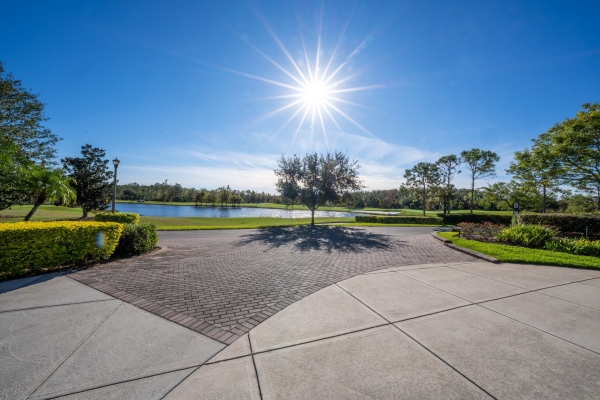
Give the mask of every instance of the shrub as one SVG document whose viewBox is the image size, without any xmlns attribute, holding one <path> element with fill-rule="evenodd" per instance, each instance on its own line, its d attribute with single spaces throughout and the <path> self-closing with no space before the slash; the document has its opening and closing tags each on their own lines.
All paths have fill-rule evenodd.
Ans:
<svg viewBox="0 0 600 400">
<path fill-rule="evenodd" d="M 141 224 L 123 224 L 123 231 L 117 247 L 114 253 L 123 255 L 140 254 L 153 250 L 156 246 L 158 242 L 158 237 L 155 224 L 143 223 Z"/>
<path fill-rule="evenodd" d="M 113 253 L 121 235 L 123 226 L 117 223 L 107 222 L 59 221 L 55 222 L 24 222 L 0 224 L 0 272 L 7 273 L 16 273 L 45 268 L 51 268 L 86 261 L 110 258 Z"/>
<path fill-rule="evenodd" d="M 444 223 L 450 225 L 457 225 L 464 222 L 473 223 L 479 223 L 489 222 L 497 224 L 506 225 L 511 225 L 512 216 L 508 215 L 486 214 L 472 214 L 468 213 L 462 214 L 448 214 L 438 213 L 437 216 L 442 218 Z"/>
<path fill-rule="evenodd" d="M 542 247 L 558 233 L 556 229 L 539 225 L 514 225 L 501 231 L 496 235 L 497 240 L 528 247 L 533 247 L 537 248 Z"/>
<path fill-rule="evenodd" d="M 521 214 L 518 218 L 520 224 L 536 224 L 540 225 L 553 226 L 561 232 L 570 233 L 585 233 L 586 224 L 588 225 L 590 234 L 600 234 L 600 215 L 580 214 L 566 214 L 544 213 L 542 214 Z"/>
<path fill-rule="evenodd" d="M 366 216 L 355 216 L 355 222 L 377 223 L 390 224 L 442 224 L 442 219 L 438 217 L 406 216 L 385 216 L 370 215 Z"/>
<path fill-rule="evenodd" d="M 470 223 L 459 223 L 458 226 L 460 227 L 463 234 L 466 238 L 475 239 L 482 239 L 491 240 L 495 238 L 501 230 L 507 227 L 505 225 L 495 224 L 489 222 L 485 222 L 480 224 Z"/>
<path fill-rule="evenodd" d="M 566 239 L 553 240 L 546 243 L 545 249 L 557 252 L 562 252 L 571 254 L 593 256 L 600 257 L 600 241 L 591 241 L 583 238 L 575 240 L 564 238 Z"/>
<path fill-rule="evenodd" d="M 139 214 L 133 213 L 123 213 L 115 212 L 117 213 L 102 212 L 104 213 L 99 213 L 95 215 L 95 221 L 108 222 L 115 222 L 125 224 L 138 224 L 140 220 Z"/>
</svg>

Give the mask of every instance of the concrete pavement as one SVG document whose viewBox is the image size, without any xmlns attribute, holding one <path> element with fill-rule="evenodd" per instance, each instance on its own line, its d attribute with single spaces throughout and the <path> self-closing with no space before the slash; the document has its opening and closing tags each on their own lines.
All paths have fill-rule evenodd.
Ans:
<svg viewBox="0 0 600 400">
<path fill-rule="evenodd" d="M 476 398 L 519 399 L 597 399 L 600 392 L 600 272 L 555 267 L 474 262 L 418 265 L 360 275 L 327 287 L 293 304 L 257 326 L 192 374 L 167 395 L 169 399 L 386 399 L 419 398 L 467 399 Z"/>
<path fill-rule="evenodd" d="M 223 349 L 225 345 L 102 293 L 64 276 L 51 274 L 42 276 L 0 283 L 0 399 L 39 399 L 59 397 L 70 398 L 161 398 L 199 366 Z"/>
<path fill-rule="evenodd" d="M 52 274 L 0 283 L 0 398 L 131 399 L 396 399 L 408 398 L 596 399 L 600 389 L 600 271 L 532 265 L 492 264 L 475 260 L 405 265 L 391 265 L 330 284 L 273 314 L 228 346 L 216 340 L 58 274 Z"/>
</svg>

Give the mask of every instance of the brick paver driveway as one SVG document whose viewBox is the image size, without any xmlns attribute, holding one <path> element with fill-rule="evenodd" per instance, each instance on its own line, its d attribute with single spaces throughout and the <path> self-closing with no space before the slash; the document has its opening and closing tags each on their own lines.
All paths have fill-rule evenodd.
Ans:
<svg viewBox="0 0 600 400">
<path fill-rule="evenodd" d="M 149 255 L 117 261 L 74 273 L 70 277 L 106 293 L 194 330 L 226 344 L 230 343 L 273 314 L 306 296 L 332 284 L 353 276 L 391 266 L 459 261 L 474 261 L 474 258 L 446 247 L 429 236 L 432 228 L 354 228 L 321 226 L 313 229 L 306 227 L 248 230 L 160 232 L 160 245 L 164 250 Z"/>
</svg>

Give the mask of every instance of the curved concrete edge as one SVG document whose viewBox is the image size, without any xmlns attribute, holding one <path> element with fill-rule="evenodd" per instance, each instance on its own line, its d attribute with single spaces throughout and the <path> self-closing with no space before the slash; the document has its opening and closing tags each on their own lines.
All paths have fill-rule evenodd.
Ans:
<svg viewBox="0 0 600 400">
<path fill-rule="evenodd" d="M 500 260 L 495 258 L 475 251 L 470 249 L 464 248 L 460 246 L 454 244 L 449 240 L 442 237 L 437 234 L 437 232 L 431 232 L 431 236 L 435 239 L 442 242 L 447 246 L 453 249 L 483 260 L 493 263 L 500 263 Z"/>
<path fill-rule="evenodd" d="M 437 234 L 437 232 L 432 232 L 430 233 L 433 238 L 444 243 L 451 243 L 451 241 L 442 237 Z"/>
</svg>

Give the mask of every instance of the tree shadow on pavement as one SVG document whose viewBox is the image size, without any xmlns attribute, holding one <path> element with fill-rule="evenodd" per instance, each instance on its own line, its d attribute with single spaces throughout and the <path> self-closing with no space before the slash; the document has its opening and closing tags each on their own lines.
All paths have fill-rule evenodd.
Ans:
<svg viewBox="0 0 600 400">
<path fill-rule="evenodd" d="M 262 243 L 274 248 L 289 245 L 301 251 L 318 250 L 352 252 L 359 252 L 367 250 L 389 250 L 392 246 L 391 236 L 371 232 L 364 229 L 350 228 L 338 226 L 299 226 L 295 227 L 287 227 L 263 229 L 251 234 L 243 235 L 241 240 L 236 244 L 240 246 L 255 243 Z M 394 239 L 394 245 L 399 245 L 398 241 Z"/>
</svg>

